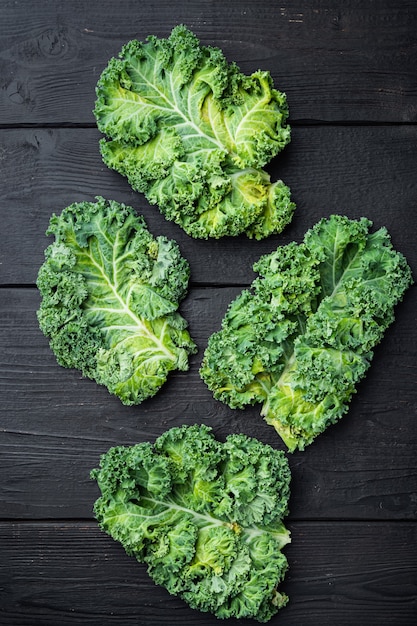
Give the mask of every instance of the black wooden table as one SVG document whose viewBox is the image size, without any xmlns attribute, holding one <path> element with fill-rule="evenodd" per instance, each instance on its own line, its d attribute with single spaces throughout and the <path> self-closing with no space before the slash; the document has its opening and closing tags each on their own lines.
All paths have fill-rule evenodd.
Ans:
<svg viewBox="0 0 417 626">
<path fill-rule="evenodd" d="M 181 3 L 145 0 L 0 0 L 0 206 L 1 216 L 0 273 L 0 624 L 22 626 L 216 624 L 215 618 L 194 611 L 150 581 L 144 567 L 125 554 L 122 548 L 99 530 L 91 512 L 98 491 L 89 474 L 103 452 L 113 445 L 152 441 L 170 426 L 205 422 L 221 440 L 230 432 L 243 432 L 283 450 L 283 444 L 260 416 L 258 407 L 235 412 L 215 400 L 197 374 L 209 334 L 217 330 L 229 301 L 253 280 L 252 263 L 281 244 L 300 239 L 319 218 L 337 212 L 356 218 L 363 215 L 389 230 L 395 247 L 405 255 L 417 276 L 417 3 L 398 0 L 279 1 L 185 0 Z M 97 80 L 106 63 L 128 40 L 154 34 L 165 37 L 177 23 L 186 23 L 205 44 L 218 46 L 248 74 L 258 68 L 270 70 L 276 86 L 288 95 L 293 142 L 273 163 L 269 171 L 289 184 L 298 207 L 293 222 L 282 234 L 257 243 L 242 237 L 217 241 L 194 241 L 166 220 L 121 178 L 102 164 L 98 148 L 99 134 L 92 114 Z M 377 350 L 368 376 L 359 387 L 348 414 L 307 449 L 289 456 L 292 473 L 291 513 L 287 521 L 293 541 L 285 550 L 290 567 L 284 586 L 291 602 L 271 623 L 286 626 L 414 626 L 417 622 L 417 556 L 416 287 L 411 288 L 396 312 L 396 320 Z M 174 374 L 159 395 L 137 407 L 124 407 L 104 389 L 73 371 L 59 368 L 35 320 L 40 298 L 34 283 L 49 239 L 45 235 L 50 215 L 75 201 L 92 200 L 97 194 L 127 203 L 144 215 L 151 231 L 177 240 L 192 272 L 189 295 L 180 308 L 201 351 L 191 359 L 190 372 Z"/>
</svg>

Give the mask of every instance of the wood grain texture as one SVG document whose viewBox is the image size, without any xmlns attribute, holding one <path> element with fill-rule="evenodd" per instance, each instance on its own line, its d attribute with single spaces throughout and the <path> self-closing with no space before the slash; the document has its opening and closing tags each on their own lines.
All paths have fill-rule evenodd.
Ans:
<svg viewBox="0 0 417 626">
<path fill-rule="evenodd" d="M 114 2 L 107 0 L 85 2 L 81 0 L 45 2 L 37 3 L 35 12 L 31 0 L 3 2 L 0 29 L 0 119 L 2 124 L 93 124 L 94 120 L 91 112 L 95 85 L 110 57 L 118 54 L 123 44 L 134 37 L 142 40 L 150 34 L 166 37 L 177 23 L 186 23 L 205 44 L 221 47 L 230 61 L 236 61 L 246 74 L 259 68 L 269 70 L 278 88 L 287 93 L 293 120 L 415 122 L 417 118 L 416 32 L 417 10 L 415 3 L 403 0 L 391 0 L 381 3 L 352 1 L 345 3 L 313 3 L 306 1 L 281 3 L 271 0 L 254 3 L 229 0 L 194 0 L 180 3 L 146 0 L 136 3 L 126 0 L 118 1 L 116 14 Z"/>
<path fill-rule="evenodd" d="M 51 240 L 45 236 L 51 214 L 76 201 L 93 200 L 98 195 L 127 203 L 143 214 L 151 231 L 177 240 L 191 267 L 191 282 L 208 285 L 227 284 L 247 284 L 255 277 L 251 267 L 259 257 L 292 240 L 300 241 L 307 230 L 322 217 L 341 212 L 352 218 L 365 216 L 374 221 L 375 229 L 386 225 L 391 235 L 394 246 L 406 256 L 413 269 L 417 272 L 416 224 L 415 211 L 417 204 L 417 152 L 416 129 L 410 126 L 298 127 L 293 130 L 292 143 L 269 167 L 272 179 L 282 178 L 291 188 L 297 207 L 293 221 L 282 234 L 257 242 L 248 239 L 244 236 L 213 241 L 195 240 L 187 236 L 180 227 L 164 219 L 157 207 L 149 205 L 143 195 L 132 191 L 126 180 L 103 165 L 98 148 L 100 133 L 93 129 L 17 129 L 0 130 L 0 216 L 2 227 L 7 234 L 0 249 L 0 284 L 33 284 L 44 257 L 44 250 Z"/>
<path fill-rule="evenodd" d="M 88 626 L 104 626 L 115 624 L 142 626 L 185 625 L 213 626 L 218 622 L 213 617 L 190 609 L 185 603 L 154 584 L 148 576 L 144 566 L 125 554 L 121 546 L 100 531 L 94 522 L 37 524 L 29 523 L 0 524 L 0 542 L 3 546 L 0 568 L 0 620 L 8 626 L 72 626 L 82 624 Z M 325 626 L 363 624 L 370 626 L 413 626 L 417 617 L 415 570 L 417 566 L 417 556 L 412 547 L 417 541 L 417 525 L 408 523 L 385 524 L 309 522 L 289 524 L 293 542 L 285 548 L 290 570 L 281 588 L 289 595 L 290 603 L 269 622 L 272 626 Z M 255 621 L 229 619 L 230 626 L 251 626 Z"/>
<path fill-rule="evenodd" d="M 152 441 L 168 427 L 184 424 L 205 423 L 213 427 L 217 437 L 223 438 L 230 432 L 243 432 L 278 448 L 285 449 L 274 430 L 262 420 L 259 405 L 243 410 L 232 410 L 214 399 L 200 378 L 198 371 L 208 336 L 219 328 L 221 318 L 228 304 L 240 290 L 236 288 L 192 289 L 181 310 L 201 351 L 190 359 L 190 372 L 173 373 L 158 395 L 136 407 L 125 407 L 103 387 L 82 377 L 78 372 L 59 367 L 38 327 L 36 317 L 39 295 L 35 289 L 7 289 L 0 303 L 0 341 L 3 348 L 0 365 L 0 422 L 2 426 L 0 441 L 0 518 L 88 518 L 97 492 L 95 485 L 89 480 L 89 471 L 97 465 L 100 455 L 113 445 L 129 445 L 143 441 Z M 292 486 L 291 517 L 298 519 L 416 519 L 417 485 L 417 450 L 414 321 L 417 302 L 417 289 L 412 288 L 397 310 L 397 319 L 376 351 L 374 360 L 366 378 L 360 385 L 349 412 L 338 424 L 328 429 L 307 451 L 289 456 L 293 478 Z"/>
<path fill-rule="evenodd" d="M 197 371 L 210 333 L 218 329 L 228 303 L 255 277 L 251 266 L 263 254 L 293 240 L 300 241 L 309 227 L 331 212 L 372 219 L 375 227 L 387 226 L 395 247 L 406 256 L 417 278 L 417 4 L 408 0 L 351 0 L 328 2 L 257 0 L 112 1 L 108 0 L 0 0 L 0 626 L 216 626 L 218 619 L 194 611 L 152 583 L 143 568 L 97 528 L 91 509 L 99 490 L 88 474 L 111 445 L 151 441 L 171 426 L 207 422 L 221 440 L 232 432 L 243 432 L 283 450 L 283 444 L 255 407 L 234 411 L 214 400 Z M 177 23 L 186 23 L 205 44 L 218 46 L 248 74 L 259 68 L 270 71 L 276 86 L 288 95 L 293 142 L 268 166 L 272 179 L 281 178 L 290 185 L 297 210 L 292 224 L 281 234 L 258 243 L 241 237 L 212 241 L 193 241 L 130 188 L 125 179 L 105 167 L 100 158 L 93 110 L 96 82 L 107 63 L 130 38 L 144 39 L 150 33 L 165 37 Z M 271 626 L 412 626 L 417 623 L 417 318 L 417 286 L 413 286 L 396 310 L 396 320 L 375 352 L 371 368 L 353 400 L 348 415 L 325 432 L 305 451 L 288 455 L 292 473 L 289 525 L 293 541 L 286 549 L 290 567 L 284 587 L 291 604 L 271 621 Z M 180 308 L 201 351 L 190 359 L 190 372 L 173 373 L 158 395 L 137 407 L 125 407 L 104 388 L 58 365 L 35 320 L 40 298 L 34 284 L 49 239 L 44 235 L 51 215 L 74 201 L 93 200 L 97 194 L 127 203 L 143 214 L 152 232 L 176 239 L 191 268 L 190 292 Z M 228 620 L 229 626 L 250 626 L 253 622 Z"/>
</svg>

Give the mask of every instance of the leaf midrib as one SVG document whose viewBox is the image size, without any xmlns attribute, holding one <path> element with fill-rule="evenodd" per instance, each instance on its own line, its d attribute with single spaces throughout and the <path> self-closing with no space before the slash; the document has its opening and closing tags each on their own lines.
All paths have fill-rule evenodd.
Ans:
<svg viewBox="0 0 417 626">
<path fill-rule="evenodd" d="M 280 386 L 284 378 L 296 361 L 295 349 L 293 349 L 291 353 L 287 358 L 285 365 L 279 377 L 275 382 L 271 379 L 271 384 L 268 389 L 264 386 L 266 393 L 266 398 L 262 412 L 264 415 L 267 411 L 268 401 L 268 395 L 272 386 Z M 334 285 L 332 293 L 327 296 L 330 299 L 335 296 L 342 282 L 344 277 L 360 252 L 359 248 L 357 251 L 341 274 L 339 280 L 335 282 L 335 264 L 336 256 L 333 251 L 333 257 L 334 261 L 332 264 L 333 268 L 333 281 Z M 335 251 L 337 238 L 335 237 L 335 242 L 333 248 Z M 323 297 L 320 302 L 324 299 Z"/>
<path fill-rule="evenodd" d="M 83 250 L 84 253 L 93 267 L 97 268 L 102 281 L 106 286 L 108 291 L 112 294 L 113 300 L 120 304 L 120 308 L 117 308 L 113 311 L 116 313 L 120 311 L 121 316 L 126 315 L 132 320 L 134 325 L 138 330 L 137 334 L 146 337 L 157 346 L 158 350 L 167 356 L 168 360 L 174 360 L 174 355 L 166 347 L 157 335 L 149 331 L 143 320 L 134 313 L 120 295 L 115 284 L 110 279 L 103 266 L 97 262 L 91 251 Z M 111 241 L 106 235 L 105 238 L 112 250 L 112 264 L 114 277 L 117 275 L 117 257 L 115 256 L 116 250 L 116 243 L 119 232 L 116 235 L 116 241 Z M 103 325 L 101 328 L 105 330 L 110 330 L 113 325 L 109 326 Z M 92 305 L 89 310 L 94 311 L 100 311 L 100 308 L 95 309 Z M 99 245 L 100 251 L 101 246 Z"/>
<path fill-rule="evenodd" d="M 146 496 L 140 497 L 140 502 L 147 502 L 151 505 L 161 506 L 165 509 L 147 517 L 155 518 L 160 517 L 168 510 L 172 510 L 181 512 L 194 518 L 200 520 L 203 524 L 197 524 L 199 528 L 206 528 L 210 526 L 226 527 L 236 531 L 236 522 L 229 522 L 219 519 L 208 514 L 204 514 L 190 508 L 179 505 L 171 500 L 167 501 L 160 500 L 154 497 Z M 265 534 L 269 534 L 280 541 L 281 546 L 288 542 L 289 538 L 286 533 L 280 532 L 274 532 L 270 529 L 265 528 L 254 525 L 252 526 L 241 526 L 237 521 L 237 532 L 240 532 L 251 538 Z M 137 517 L 142 518 L 146 516 L 142 514 L 136 514 L 129 511 L 125 515 L 129 517 Z M 120 514 L 107 517 L 107 520 L 120 518 Z M 281 526 L 283 521 L 279 520 Z"/>
</svg>

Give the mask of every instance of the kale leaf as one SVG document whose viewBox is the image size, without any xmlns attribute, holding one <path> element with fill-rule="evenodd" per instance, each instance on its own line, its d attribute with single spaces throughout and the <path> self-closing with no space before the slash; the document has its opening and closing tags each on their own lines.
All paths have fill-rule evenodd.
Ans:
<svg viewBox="0 0 417 626">
<path fill-rule="evenodd" d="M 371 222 L 365 218 L 351 220 L 343 216 L 334 215 L 327 219 L 323 219 L 307 232 L 302 244 L 290 243 L 261 258 L 253 267 L 260 274 L 254 281 L 251 289 L 244 290 L 230 305 L 223 320 L 221 329 L 210 337 L 199 373 L 216 398 L 237 409 L 249 404 L 262 403 L 262 413 L 268 423 L 274 426 L 290 451 L 302 449 L 329 425 L 337 421 L 346 411 L 357 384 L 363 378 L 371 363 L 373 351 L 394 319 L 394 308 L 412 282 L 411 270 L 402 254 L 395 251 L 385 228 L 370 233 Z"/>
<path fill-rule="evenodd" d="M 38 313 L 40 328 L 50 340 L 50 346 L 61 366 L 78 369 L 86 376 L 105 386 L 125 404 L 137 404 L 156 393 L 166 380 L 171 369 L 188 370 L 188 355 L 197 350 L 187 330 L 187 323 L 178 312 L 179 302 L 185 297 L 189 278 L 189 264 L 181 255 L 177 243 L 162 236 L 155 238 L 148 230 L 143 218 L 135 215 L 130 207 L 98 197 L 95 203 L 85 202 L 75 203 L 65 208 L 59 216 L 52 216 L 47 234 L 55 236 L 55 241 L 45 251 L 45 261 L 38 273 L 37 283 L 42 299 Z"/>
<path fill-rule="evenodd" d="M 176 222 L 191 236 L 197 238 L 219 237 L 244 233 L 253 238 L 260 239 L 281 231 L 290 222 L 295 207 L 288 188 L 281 180 L 273 182 L 263 167 L 290 142 L 290 128 L 287 123 L 288 107 L 285 95 L 274 88 L 269 72 L 258 70 L 250 76 L 243 75 L 235 63 L 228 63 L 223 53 L 217 48 L 201 45 L 195 35 L 182 24 L 174 28 L 169 38 L 163 40 L 150 35 L 144 43 L 134 39 L 124 46 L 118 58 L 112 58 L 102 73 L 96 88 L 97 97 L 94 112 L 98 127 L 106 136 L 100 142 L 102 157 L 107 166 L 126 176 L 133 189 L 144 193 L 151 204 L 156 204 L 167 219 Z"/>
<path fill-rule="evenodd" d="M 99 468 L 91 472 L 102 493 L 93 507 L 100 527 L 114 539 L 120 542 L 128 554 L 147 565 L 148 572 L 155 582 L 186 601 L 192 608 L 212 613 L 220 618 L 235 617 L 253 618 L 266 623 L 289 599 L 278 588 L 289 565 L 281 549 L 291 540 L 282 520 L 288 513 L 288 501 L 290 493 L 290 469 L 284 453 L 242 434 L 230 434 L 223 443 L 214 438 L 211 428 L 204 425 L 173 427 L 160 436 L 153 445 L 147 442 L 128 447 L 115 446 L 102 455 Z"/>
</svg>

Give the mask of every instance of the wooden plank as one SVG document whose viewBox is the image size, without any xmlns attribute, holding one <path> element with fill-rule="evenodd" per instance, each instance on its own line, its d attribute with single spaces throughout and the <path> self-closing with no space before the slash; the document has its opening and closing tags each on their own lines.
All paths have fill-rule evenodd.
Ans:
<svg viewBox="0 0 417 626">
<path fill-rule="evenodd" d="M 51 213 L 60 211 L 71 202 L 94 199 L 97 194 L 127 203 L 143 214 L 151 231 L 177 240 L 184 255 L 191 264 L 191 282 L 210 285 L 221 284 L 247 284 L 253 279 L 252 264 L 262 255 L 289 241 L 302 239 L 306 230 L 323 217 L 333 213 L 343 213 L 354 219 L 364 215 L 373 220 L 376 227 L 387 226 L 396 247 L 405 254 L 413 268 L 417 268 L 417 250 L 415 243 L 417 220 L 414 208 L 417 198 L 417 146 L 414 126 L 351 127 L 306 127 L 294 129 L 292 142 L 285 152 L 272 163 L 270 169 L 272 179 L 282 178 L 290 186 L 297 209 L 292 224 L 281 234 L 259 242 L 242 237 L 205 241 L 191 239 L 176 225 L 165 220 L 157 208 L 149 205 L 142 194 L 133 192 L 124 178 L 102 165 L 98 147 L 99 133 L 94 129 L 16 129 L 0 131 L 0 217 L 4 236 L 0 250 L 0 284 L 34 284 L 44 251 L 50 240 L 45 235 Z"/>
<path fill-rule="evenodd" d="M 417 277 L 416 227 L 417 3 L 406 0 L 323 2 L 262 0 L 251 4 L 226 0 L 189 0 L 183 3 L 119 0 L 55 0 L 51 2 L 1 2 L 0 41 L 0 272 L 0 623 L 5 626 L 111 626 L 214 625 L 214 617 L 196 612 L 148 579 L 147 572 L 97 527 L 91 508 L 100 491 L 88 475 L 108 447 L 153 440 L 169 427 L 206 422 L 220 439 L 239 431 L 284 450 L 283 443 L 261 417 L 258 405 L 236 412 L 214 400 L 198 372 L 209 334 L 217 330 L 229 302 L 253 279 L 252 263 L 279 245 L 301 240 L 306 230 L 322 217 L 339 212 L 354 218 L 364 215 L 390 230 L 395 247 L 404 253 Z M 248 74 L 259 68 L 270 70 L 276 86 L 287 93 L 293 130 L 291 145 L 267 168 L 273 179 L 282 178 L 291 188 L 298 207 L 293 223 L 281 234 L 258 243 L 242 237 L 217 241 L 194 241 L 169 222 L 121 177 L 103 166 L 98 149 L 99 135 L 92 112 L 96 83 L 103 68 L 130 38 L 144 39 L 150 32 L 163 37 L 180 21 L 189 25 L 205 44 L 217 45 Z M 305 450 L 288 456 L 292 474 L 289 526 L 293 541 L 285 550 L 291 568 L 283 586 L 291 602 L 270 624 L 275 626 L 411 626 L 417 623 L 417 515 L 416 328 L 417 286 L 408 292 L 347 414 Z M 180 308 L 200 349 L 190 360 L 190 372 L 174 373 L 156 397 L 136 407 L 125 407 L 104 388 L 58 365 L 35 319 L 40 297 L 34 285 L 48 239 L 45 234 L 50 215 L 75 201 L 92 200 L 97 194 L 125 202 L 143 214 L 152 232 L 176 239 L 191 267 L 190 293 Z M 228 620 L 229 626 L 248 626 L 253 622 Z"/>
<path fill-rule="evenodd" d="M 179 5 L 163 0 L 156 11 L 152 0 L 143 0 L 137 6 L 126 0 L 115 3 L 108 0 L 38 3 L 34 12 L 30 0 L 17 3 L 3 3 L 0 30 L 0 119 L 2 124 L 94 124 L 92 111 L 98 77 L 111 56 L 117 55 L 124 43 L 133 38 L 143 39 L 150 34 L 166 37 L 176 23 L 186 23 L 205 44 L 221 47 L 230 61 L 236 61 L 246 74 L 261 68 L 270 71 L 277 87 L 288 94 L 292 120 L 415 122 L 417 117 L 416 35 L 417 9 L 415 3 L 405 0 L 386 0 L 377 4 L 352 0 L 330 6 L 320 3 L 312 5 L 308 0 L 295 0 L 282 4 L 269 0 L 250 6 L 227 0 L 195 0 Z"/>
<path fill-rule="evenodd" d="M 0 613 L 3 626 L 57 626 L 70 626 L 81 623 L 87 626 L 105 626 L 116 623 L 139 626 L 173 624 L 209 626 L 214 624 L 214 617 L 190 609 L 182 600 L 168 594 L 164 589 L 153 584 L 142 565 L 126 555 L 119 545 L 98 530 L 94 523 L 63 523 L 46 524 L 18 523 L 0 525 L 0 543 L 2 547 L 2 558 L 0 562 Z M 323 523 L 291 523 L 292 543 L 284 549 L 289 562 L 289 571 L 281 588 L 290 596 L 289 604 L 268 623 L 284 626 L 325 626 L 361 624 L 372 626 L 411 626 L 417 618 L 416 596 L 417 554 L 412 548 L 417 542 L 417 525 L 413 523 Z M 253 621 L 232 619 L 227 621 L 234 626 L 249 626 Z"/>
<path fill-rule="evenodd" d="M 128 445 L 143 441 L 152 441 L 169 427 L 202 422 L 210 425 L 221 439 L 231 432 L 244 432 L 280 449 L 285 449 L 274 430 L 262 420 L 259 406 L 234 411 L 214 399 L 199 376 L 198 371 L 208 336 L 219 328 L 221 317 L 231 299 L 239 292 L 238 288 L 192 289 L 182 309 L 201 352 L 191 358 L 189 372 L 174 373 L 156 396 L 137 407 L 125 407 L 103 387 L 81 377 L 78 372 L 59 367 L 38 327 L 35 312 L 40 300 L 35 289 L 4 289 L 0 291 L 0 343 L 2 347 L 0 365 L 0 499 L 2 503 L 0 518 L 89 518 L 97 492 L 96 486 L 89 478 L 89 471 L 98 464 L 99 456 L 113 445 Z M 362 382 L 346 416 L 317 439 L 306 451 L 289 456 L 293 477 L 291 507 L 291 519 L 416 519 L 417 481 L 417 430 L 415 416 L 415 317 L 417 289 L 412 288 L 398 309 L 396 320 L 375 352 L 374 361 L 366 379 Z"/>
</svg>

